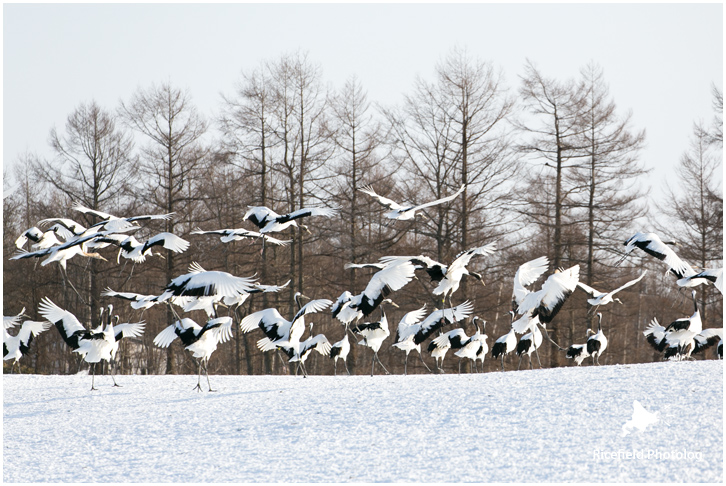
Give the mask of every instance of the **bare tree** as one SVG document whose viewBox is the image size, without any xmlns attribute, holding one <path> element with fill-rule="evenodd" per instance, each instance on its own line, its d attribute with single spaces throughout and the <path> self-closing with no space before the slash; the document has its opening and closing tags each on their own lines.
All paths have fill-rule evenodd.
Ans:
<svg viewBox="0 0 726 486">
<path fill-rule="evenodd" d="M 192 103 L 189 94 L 167 83 L 145 89 L 140 89 L 133 95 L 128 103 L 121 103 L 120 112 L 127 124 L 146 137 L 149 141 L 142 149 L 141 173 L 144 177 L 145 194 L 152 209 L 168 213 L 176 213 L 174 217 L 165 221 L 165 231 L 174 233 L 177 226 L 177 220 L 182 219 L 191 212 L 192 207 L 197 198 L 195 188 L 208 151 L 201 141 L 207 129 L 207 124 L 201 117 Z M 176 259 L 172 251 L 166 251 L 166 284 L 176 275 Z M 175 372 L 173 348 L 170 346 L 167 356 L 167 372 Z M 167 325 L 174 322 L 172 311 L 167 309 Z"/>
<path fill-rule="evenodd" d="M 609 97 L 608 87 L 605 83 L 602 68 L 591 62 L 581 70 L 581 89 L 583 93 L 582 140 L 579 144 L 582 148 L 582 156 L 576 170 L 567 174 L 573 186 L 580 189 L 573 196 L 575 207 L 582 208 L 584 213 L 587 256 L 585 272 L 581 277 L 588 285 L 593 285 L 596 258 L 601 265 L 607 265 L 607 254 L 619 247 L 633 220 L 645 215 L 645 203 L 638 203 L 645 195 L 638 185 L 638 178 L 649 173 L 637 159 L 645 141 L 645 131 L 634 133 L 630 127 L 632 115 L 628 113 L 622 117 L 617 114 L 615 103 Z"/>
<path fill-rule="evenodd" d="M 723 200 L 719 175 L 722 170 L 721 151 L 710 142 L 708 132 L 698 123 L 694 128 L 694 134 L 689 148 L 682 156 L 674 174 L 678 183 L 676 187 L 667 186 L 666 201 L 661 210 L 668 218 L 668 223 L 661 228 L 664 233 L 680 244 L 679 253 L 686 261 L 700 269 L 709 268 L 723 263 Z M 704 324 L 711 318 L 711 314 L 707 312 L 709 307 L 722 302 L 720 294 L 715 294 L 711 287 L 701 287 L 701 302 Z"/>
<path fill-rule="evenodd" d="M 575 188 L 566 186 L 566 172 L 572 169 L 582 152 L 582 134 L 584 129 L 581 118 L 583 114 L 583 93 L 574 81 L 561 82 L 551 78 L 545 78 L 529 60 L 526 65 L 520 92 L 525 108 L 532 119 L 517 124 L 521 130 L 531 138 L 521 146 L 522 152 L 532 154 L 536 160 L 544 159 L 544 163 L 535 170 L 530 184 L 539 185 L 545 191 L 549 186 L 541 185 L 541 180 L 549 178 L 548 172 L 554 170 L 554 182 L 551 193 L 547 191 L 546 205 L 552 207 L 552 211 L 545 214 L 528 211 L 538 225 L 552 227 L 552 251 L 551 260 L 555 268 L 563 264 L 565 244 L 563 240 L 563 228 L 573 222 L 565 215 L 571 207 L 570 194 Z"/>
<path fill-rule="evenodd" d="M 393 160 L 407 170 L 395 179 L 399 189 L 393 194 L 380 194 L 393 199 L 416 204 L 445 197 L 458 190 L 458 167 L 456 162 L 459 148 L 454 121 L 443 102 L 437 85 L 426 81 L 419 77 L 415 82 L 412 95 L 405 95 L 403 106 L 384 110 L 390 127 L 388 141 L 391 145 Z M 459 226 L 446 205 L 437 205 L 422 213 L 427 215 L 424 220 L 417 220 L 410 223 L 415 235 L 423 235 L 433 240 L 437 260 L 442 261 L 448 256 L 457 236 Z"/>
<path fill-rule="evenodd" d="M 89 103 L 81 103 L 68 117 L 65 127 L 65 132 L 61 134 L 54 127 L 50 134 L 50 143 L 55 153 L 53 161 L 37 160 L 34 167 L 40 179 L 67 196 L 70 201 L 78 203 L 95 210 L 108 210 L 109 206 L 117 208 L 123 197 L 129 195 L 137 179 L 137 160 L 133 153 L 134 146 L 132 137 L 116 126 L 116 115 L 101 108 L 94 100 Z M 100 289 L 98 283 L 100 267 L 96 260 L 90 260 L 88 268 L 89 282 L 88 289 L 90 316 L 97 316 Z M 95 216 L 78 215 L 89 224 L 93 224 L 97 221 Z"/>
</svg>

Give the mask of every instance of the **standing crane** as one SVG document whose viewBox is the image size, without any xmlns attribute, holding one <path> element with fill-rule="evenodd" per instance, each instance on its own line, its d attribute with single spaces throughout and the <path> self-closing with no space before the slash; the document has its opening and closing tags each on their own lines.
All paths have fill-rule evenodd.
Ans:
<svg viewBox="0 0 726 486">
<path fill-rule="evenodd" d="M 602 313 L 597 313 L 598 321 L 598 332 L 588 338 L 587 343 L 587 354 L 592 357 L 593 363 L 599 365 L 599 358 L 607 347 L 608 341 L 602 330 L 601 324 L 602 318 Z"/>
<path fill-rule="evenodd" d="M 208 372 L 208 362 L 212 354 L 217 348 L 218 344 L 226 342 L 232 337 L 232 317 L 225 316 L 209 320 L 204 326 L 200 326 L 190 318 L 185 318 L 175 322 L 161 331 L 153 340 L 154 344 L 161 348 L 166 348 L 178 337 L 186 349 L 192 353 L 193 357 L 197 359 L 198 365 L 198 384 L 193 388 L 201 393 L 201 372 L 203 366 L 208 383 L 209 392 L 217 391 L 211 388 Z"/>
<path fill-rule="evenodd" d="M 516 350 L 517 344 L 517 339 L 515 330 L 513 326 L 510 326 L 510 331 L 497 339 L 492 347 L 492 357 L 495 359 L 499 357 L 501 358 L 501 370 L 504 371 L 504 366 L 503 362 L 506 355 Z M 509 312 L 513 322 L 515 314 L 514 310 Z"/>
<path fill-rule="evenodd" d="M 384 299 L 380 305 L 381 317 L 379 321 L 373 322 L 369 322 L 358 324 L 352 328 L 352 331 L 362 336 L 364 339 L 357 344 L 366 346 L 371 348 L 373 352 L 371 366 L 371 376 L 373 376 L 375 363 L 377 361 L 386 374 L 390 374 L 377 355 L 383 342 L 390 334 L 388 323 L 383 306 L 385 304 L 389 304 L 395 307 L 399 306 L 389 299 Z"/>
<path fill-rule="evenodd" d="M 343 339 L 335 343 L 331 346 L 330 355 L 329 353 L 330 358 L 334 360 L 334 375 L 337 375 L 337 361 L 342 358 L 347 374 L 351 375 L 347 366 L 347 357 L 349 353 L 351 348 L 347 332 L 345 332 Z"/>
<path fill-rule="evenodd" d="M 423 359 L 421 352 L 421 343 L 415 343 L 414 339 L 420 328 L 419 322 L 425 317 L 426 307 L 425 305 L 418 309 L 406 313 L 399 322 L 393 346 L 405 351 L 404 372 L 405 376 L 407 373 L 407 361 L 410 351 L 415 350 L 417 351 L 422 362 L 428 371 L 431 371 Z"/>
</svg>

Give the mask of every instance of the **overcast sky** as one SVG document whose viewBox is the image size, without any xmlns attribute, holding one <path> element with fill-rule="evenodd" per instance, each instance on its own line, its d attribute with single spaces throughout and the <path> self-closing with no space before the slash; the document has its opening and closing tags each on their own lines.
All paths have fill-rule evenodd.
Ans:
<svg viewBox="0 0 726 486">
<path fill-rule="evenodd" d="M 719 4 L 528 4 L 396 4 L 219 4 L 215 5 L 167 4 L 3 4 L 3 163 L 12 164 L 26 151 L 49 157 L 48 134 L 54 126 L 62 130 L 68 115 L 81 103 L 94 100 L 111 111 L 138 88 L 165 81 L 189 90 L 199 110 L 209 116 L 218 111 L 221 93 L 230 93 L 241 71 L 256 68 L 262 60 L 274 60 L 282 54 L 302 50 L 322 66 L 324 79 L 336 88 L 355 73 L 373 101 L 387 105 L 401 102 L 403 94 L 410 92 L 416 76 L 430 77 L 437 61 L 454 47 L 465 47 L 472 55 L 502 68 L 509 86 L 517 88 L 526 58 L 532 59 L 546 76 L 564 79 L 577 76 L 580 68 L 592 60 L 602 67 L 613 98 L 621 112 L 632 110 L 635 129 L 646 128 L 647 148 L 643 154 L 646 166 L 656 168 L 652 185 L 658 185 L 687 147 L 694 121 L 713 119 L 711 85 L 723 87 L 723 6 Z"/>
</svg>

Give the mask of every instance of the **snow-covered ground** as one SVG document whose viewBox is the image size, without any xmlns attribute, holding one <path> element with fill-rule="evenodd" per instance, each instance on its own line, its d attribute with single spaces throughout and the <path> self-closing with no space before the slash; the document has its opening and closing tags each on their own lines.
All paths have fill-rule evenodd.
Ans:
<svg viewBox="0 0 726 486">
<path fill-rule="evenodd" d="M 503 482 L 578 481 L 723 482 L 723 362 L 712 360 L 455 375 L 377 376 L 309 376 L 211 376 L 216 393 L 192 391 L 197 376 L 118 376 L 122 388 L 112 388 L 109 376 L 96 377 L 98 391 L 90 392 L 90 376 L 3 375 L 3 482 L 315 482 L 384 481 Z M 636 399 L 658 421 L 642 430 L 634 426 L 647 424 L 632 415 Z"/>
</svg>

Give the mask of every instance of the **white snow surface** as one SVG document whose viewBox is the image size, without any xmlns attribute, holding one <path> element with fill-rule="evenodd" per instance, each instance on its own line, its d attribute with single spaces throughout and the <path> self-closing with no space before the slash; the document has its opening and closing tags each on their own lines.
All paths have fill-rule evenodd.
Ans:
<svg viewBox="0 0 726 486">
<path fill-rule="evenodd" d="M 3 375 L 3 482 L 550 482 L 723 482 L 723 361 L 711 360 L 452 375 L 368 376 L 210 376 L 215 393 L 192 391 L 197 376 L 117 376 L 121 388 L 112 388 L 110 376 L 96 376 L 97 391 L 90 391 L 90 376 Z M 659 421 L 626 435 L 622 426 L 632 419 L 635 399 Z"/>
</svg>

